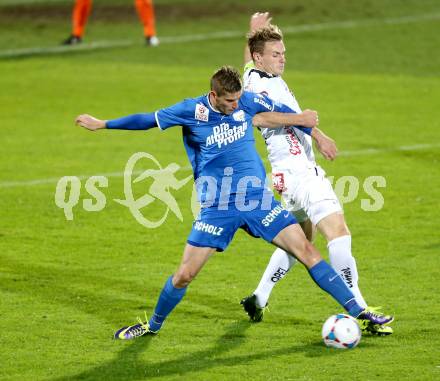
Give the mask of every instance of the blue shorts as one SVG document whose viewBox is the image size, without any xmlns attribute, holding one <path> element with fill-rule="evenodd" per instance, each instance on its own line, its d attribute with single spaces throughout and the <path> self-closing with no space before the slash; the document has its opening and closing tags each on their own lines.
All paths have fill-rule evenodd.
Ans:
<svg viewBox="0 0 440 381">
<path fill-rule="evenodd" d="M 271 209 L 267 210 L 263 210 L 259 208 L 251 211 L 243 211 L 237 210 L 235 206 L 229 206 L 228 210 L 220 210 L 216 207 L 203 208 L 193 226 L 187 241 L 190 244 L 197 247 L 208 247 L 215 248 L 219 251 L 224 251 L 231 241 L 235 233 L 240 227 L 252 236 L 258 238 L 262 238 L 268 242 L 272 242 L 276 235 L 286 227 L 297 222 L 293 216 L 276 200 L 272 199 Z"/>
</svg>

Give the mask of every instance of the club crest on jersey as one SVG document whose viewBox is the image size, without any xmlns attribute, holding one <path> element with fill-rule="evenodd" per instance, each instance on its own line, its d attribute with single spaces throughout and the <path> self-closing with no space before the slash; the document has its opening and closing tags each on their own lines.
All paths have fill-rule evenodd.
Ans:
<svg viewBox="0 0 440 381">
<path fill-rule="evenodd" d="M 243 110 L 240 110 L 232 114 L 233 119 L 238 122 L 244 122 L 245 120 L 245 114 Z"/>
<path fill-rule="evenodd" d="M 209 109 L 202 104 L 198 104 L 196 105 L 195 114 L 195 119 L 198 120 L 202 121 L 207 122 L 209 118 Z"/>
<path fill-rule="evenodd" d="M 286 186 L 285 185 L 284 174 L 282 173 L 273 173 L 272 176 L 273 184 L 273 188 L 280 194 L 286 190 L 287 190 Z"/>
</svg>

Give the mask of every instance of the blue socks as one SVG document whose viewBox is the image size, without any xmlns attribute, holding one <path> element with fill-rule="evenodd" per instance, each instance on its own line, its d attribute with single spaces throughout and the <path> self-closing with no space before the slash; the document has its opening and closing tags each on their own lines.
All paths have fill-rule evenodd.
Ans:
<svg viewBox="0 0 440 381">
<path fill-rule="evenodd" d="M 150 330 L 154 331 L 158 331 L 161 327 L 166 317 L 170 314 L 177 304 L 181 301 L 185 294 L 187 287 L 181 288 L 175 288 L 172 283 L 172 276 L 170 276 L 165 284 L 164 288 L 162 290 L 155 308 L 154 314 L 149 321 L 149 326 Z"/>
<path fill-rule="evenodd" d="M 309 269 L 309 273 L 318 286 L 332 296 L 351 316 L 356 317 L 364 310 L 355 300 L 354 296 L 340 277 L 329 264 L 322 260 Z M 159 331 L 166 318 L 183 298 L 186 292 L 187 287 L 181 288 L 174 287 L 172 283 L 172 275 L 167 280 L 162 290 L 155 308 L 154 314 L 149 321 L 149 327 L 151 331 Z"/>
<path fill-rule="evenodd" d="M 364 310 L 356 301 L 352 293 L 340 277 L 329 264 L 322 260 L 308 270 L 312 278 L 317 284 L 319 287 L 331 295 L 351 316 L 356 317 Z"/>
</svg>

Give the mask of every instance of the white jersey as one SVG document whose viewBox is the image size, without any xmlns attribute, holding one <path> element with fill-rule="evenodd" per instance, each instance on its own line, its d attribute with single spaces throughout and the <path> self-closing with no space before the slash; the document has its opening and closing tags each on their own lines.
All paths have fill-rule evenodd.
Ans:
<svg viewBox="0 0 440 381">
<path fill-rule="evenodd" d="M 284 127 L 275 129 L 262 128 L 261 132 L 267 146 L 268 155 L 274 174 L 288 170 L 293 174 L 300 174 L 311 169 L 316 165 L 313 150 L 311 136 L 298 129 L 291 127 Z M 299 105 L 294 96 L 283 79 L 279 76 L 275 76 L 251 67 L 244 72 L 244 90 L 256 93 L 263 93 L 276 102 L 284 104 L 298 113 L 302 112 Z"/>
<path fill-rule="evenodd" d="M 293 127 L 285 127 L 274 129 L 260 129 L 266 142 L 269 155 L 268 155 L 272 168 L 273 183 L 274 189 L 281 193 L 286 209 L 293 213 L 299 223 L 310 219 L 315 226 L 324 218 L 334 213 L 341 213 L 342 209 L 337 197 L 332 188 L 331 184 L 325 176 L 325 171 L 316 164 L 312 146 L 312 137 Z M 247 65 L 244 76 L 244 86 L 245 90 L 257 93 L 263 93 L 276 102 L 284 104 L 300 114 L 301 110 L 293 94 L 280 76 L 274 76 L 256 69 L 252 65 Z"/>
</svg>

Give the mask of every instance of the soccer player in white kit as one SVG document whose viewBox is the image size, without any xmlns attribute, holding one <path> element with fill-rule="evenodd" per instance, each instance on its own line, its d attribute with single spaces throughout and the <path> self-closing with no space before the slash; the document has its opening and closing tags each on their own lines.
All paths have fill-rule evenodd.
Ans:
<svg viewBox="0 0 440 381">
<path fill-rule="evenodd" d="M 369 307 L 364 299 L 358 286 L 358 273 L 355 260 L 351 252 L 351 235 L 344 218 L 342 208 L 335 193 L 322 168 L 316 164 L 312 144 L 312 136 L 318 148 L 325 158 L 331 160 L 335 158 L 337 152 L 335 142 L 315 127 L 310 135 L 303 129 L 288 126 L 284 128 L 274 129 L 262 128 L 261 132 L 267 146 L 268 155 L 272 168 L 273 186 L 281 195 L 286 207 L 295 217 L 301 225 L 308 239 L 312 242 L 315 228 L 327 239 L 330 262 L 336 273 L 340 275 L 354 295 L 358 304 L 381 316 L 377 308 Z M 252 16 L 245 55 L 244 87 L 246 91 L 264 94 L 276 102 L 285 104 L 300 114 L 301 109 L 294 95 L 281 77 L 283 73 L 286 60 L 282 33 L 277 26 L 270 25 L 269 13 L 258 13 Z M 249 296 L 243 299 L 241 303 L 253 322 L 262 321 L 264 311 L 271 292 L 276 283 L 283 278 L 297 260 L 278 247 L 274 252 L 256 290 Z M 389 325 L 372 324 L 366 321 L 358 320 L 363 331 L 381 335 L 388 335 L 394 332 Z M 256 125 L 268 125 L 263 116 L 254 119 Z"/>
</svg>

